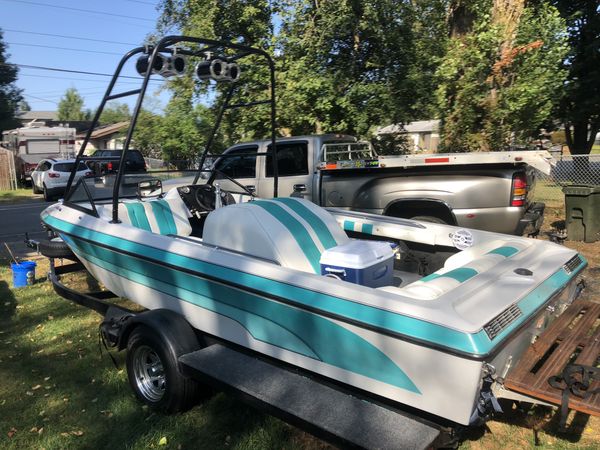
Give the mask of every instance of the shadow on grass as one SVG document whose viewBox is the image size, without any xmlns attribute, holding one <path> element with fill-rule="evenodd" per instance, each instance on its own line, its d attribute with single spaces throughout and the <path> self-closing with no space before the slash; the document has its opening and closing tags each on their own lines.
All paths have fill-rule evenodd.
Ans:
<svg viewBox="0 0 600 450">
<path fill-rule="evenodd" d="M 542 431 L 547 435 L 572 443 L 580 443 L 583 433 L 590 419 L 589 415 L 578 412 L 571 412 L 571 419 L 567 429 L 563 432 L 559 431 L 560 414 L 559 410 L 544 406 L 525 403 L 514 402 L 510 400 L 500 399 L 499 401 L 504 412 L 494 417 L 494 421 L 503 424 L 523 430 L 531 430 L 530 438 L 533 445 L 538 446 L 543 445 L 540 435 Z M 483 427 L 467 429 L 466 433 L 463 436 L 463 441 L 478 441 L 487 433 L 493 433 L 487 425 Z"/>
<path fill-rule="evenodd" d="M 10 288 L 9 283 L 3 280 L 0 280 L 0 300 L 2 303 L 0 306 L 0 324 L 3 324 L 13 317 L 16 311 L 17 302 L 15 297 L 13 293 Z M 2 326 L 2 332 L 7 328 Z"/>
</svg>

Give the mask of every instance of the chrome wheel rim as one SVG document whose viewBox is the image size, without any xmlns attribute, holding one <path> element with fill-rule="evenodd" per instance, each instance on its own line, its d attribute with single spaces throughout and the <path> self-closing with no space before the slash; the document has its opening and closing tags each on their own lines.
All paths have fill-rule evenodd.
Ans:
<svg viewBox="0 0 600 450">
<path fill-rule="evenodd" d="M 153 402 L 159 401 L 164 396 L 166 385 L 166 381 L 163 364 L 158 355 L 153 349 L 148 346 L 143 345 L 136 349 L 133 359 L 133 365 L 135 381 L 139 391 L 144 397 Z"/>
</svg>

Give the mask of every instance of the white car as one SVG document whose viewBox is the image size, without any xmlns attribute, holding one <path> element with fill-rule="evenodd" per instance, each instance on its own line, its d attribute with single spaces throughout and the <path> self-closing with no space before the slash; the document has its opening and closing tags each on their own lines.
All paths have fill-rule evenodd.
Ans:
<svg viewBox="0 0 600 450">
<path fill-rule="evenodd" d="M 32 181 L 33 193 L 38 194 L 43 192 L 45 201 L 50 201 L 56 197 L 63 194 L 66 188 L 70 174 L 73 168 L 75 161 L 74 159 L 54 159 L 50 158 L 41 160 L 31 175 Z M 75 182 L 82 177 L 91 176 L 92 172 L 84 162 L 80 162 L 74 181 Z"/>
</svg>

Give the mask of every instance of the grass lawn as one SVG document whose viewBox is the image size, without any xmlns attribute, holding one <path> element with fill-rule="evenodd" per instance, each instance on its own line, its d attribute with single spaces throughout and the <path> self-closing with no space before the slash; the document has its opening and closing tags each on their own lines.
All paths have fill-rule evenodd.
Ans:
<svg viewBox="0 0 600 450">
<path fill-rule="evenodd" d="M 46 260 L 39 260 L 37 271 L 38 281 L 35 285 L 13 290 L 8 260 L 0 261 L 0 427 L 0 449 L 93 449 L 97 448 L 160 449 L 318 449 L 330 448 L 326 444 L 276 419 L 258 412 L 224 394 L 217 394 L 184 414 L 169 416 L 154 414 L 136 400 L 129 387 L 124 367 L 124 353 L 115 354 L 120 367 L 116 370 L 107 355 L 100 356 L 98 341 L 99 314 L 59 298 L 54 292 L 49 282 L 42 279 L 47 269 Z M 460 448 L 467 449 L 533 448 L 537 438 L 542 448 L 600 448 L 600 420 L 577 417 L 574 434 L 558 435 L 552 409 L 536 408 L 527 412 L 519 411 L 509 403 L 503 403 L 506 413 L 501 419 L 489 422 L 486 428 L 470 431 Z"/>
<path fill-rule="evenodd" d="M 14 203 L 36 199 L 41 197 L 41 195 L 33 194 L 32 189 L 23 189 L 22 188 L 15 190 L 0 190 L 0 204 Z"/>
</svg>

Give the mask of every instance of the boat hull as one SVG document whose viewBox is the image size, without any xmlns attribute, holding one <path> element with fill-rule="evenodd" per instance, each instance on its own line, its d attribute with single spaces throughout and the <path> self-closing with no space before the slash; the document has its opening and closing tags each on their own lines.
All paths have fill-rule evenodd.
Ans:
<svg viewBox="0 0 600 450">
<path fill-rule="evenodd" d="M 485 348 L 485 335 L 464 333 L 391 311 L 397 301 L 384 302 L 388 293 L 356 286 L 345 292 L 338 285 L 312 274 L 297 275 L 287 269 L 201 245 L 174 241 L 172 237 L 130 230 L 126 238 L 118 238 L 118 226 L 72 211 L 58 219 L 49 212 L 43 216 L 45 222 L 59 233 L 94 277 L 116 294 L 130 299 L 148 309 L 166 308 L 183 315 L 192 326 L 201 331 L 374 395 L 430 413 L 458 423 L 468 425 L 475 405 L 479 399 L 483 369 L 486 362 L 494 362 L 507 345 L 525 348 L 531 340 L 534 319 L 557 291 L 552 285 L 543 287 L 544 296 L 532 295 L 539 307 L 526 321 L 514 322 L 518 329 L 507 329 Z M 369 295 L 381 300 L 380 307 L 368 306 Z M 558 288 L 566 283 L 559 277 Z M 346 296 L 354 295 L 355 300 L 349 301 Z M 566 281 L 573 281 L 575 274 Z"/>
</svg>

